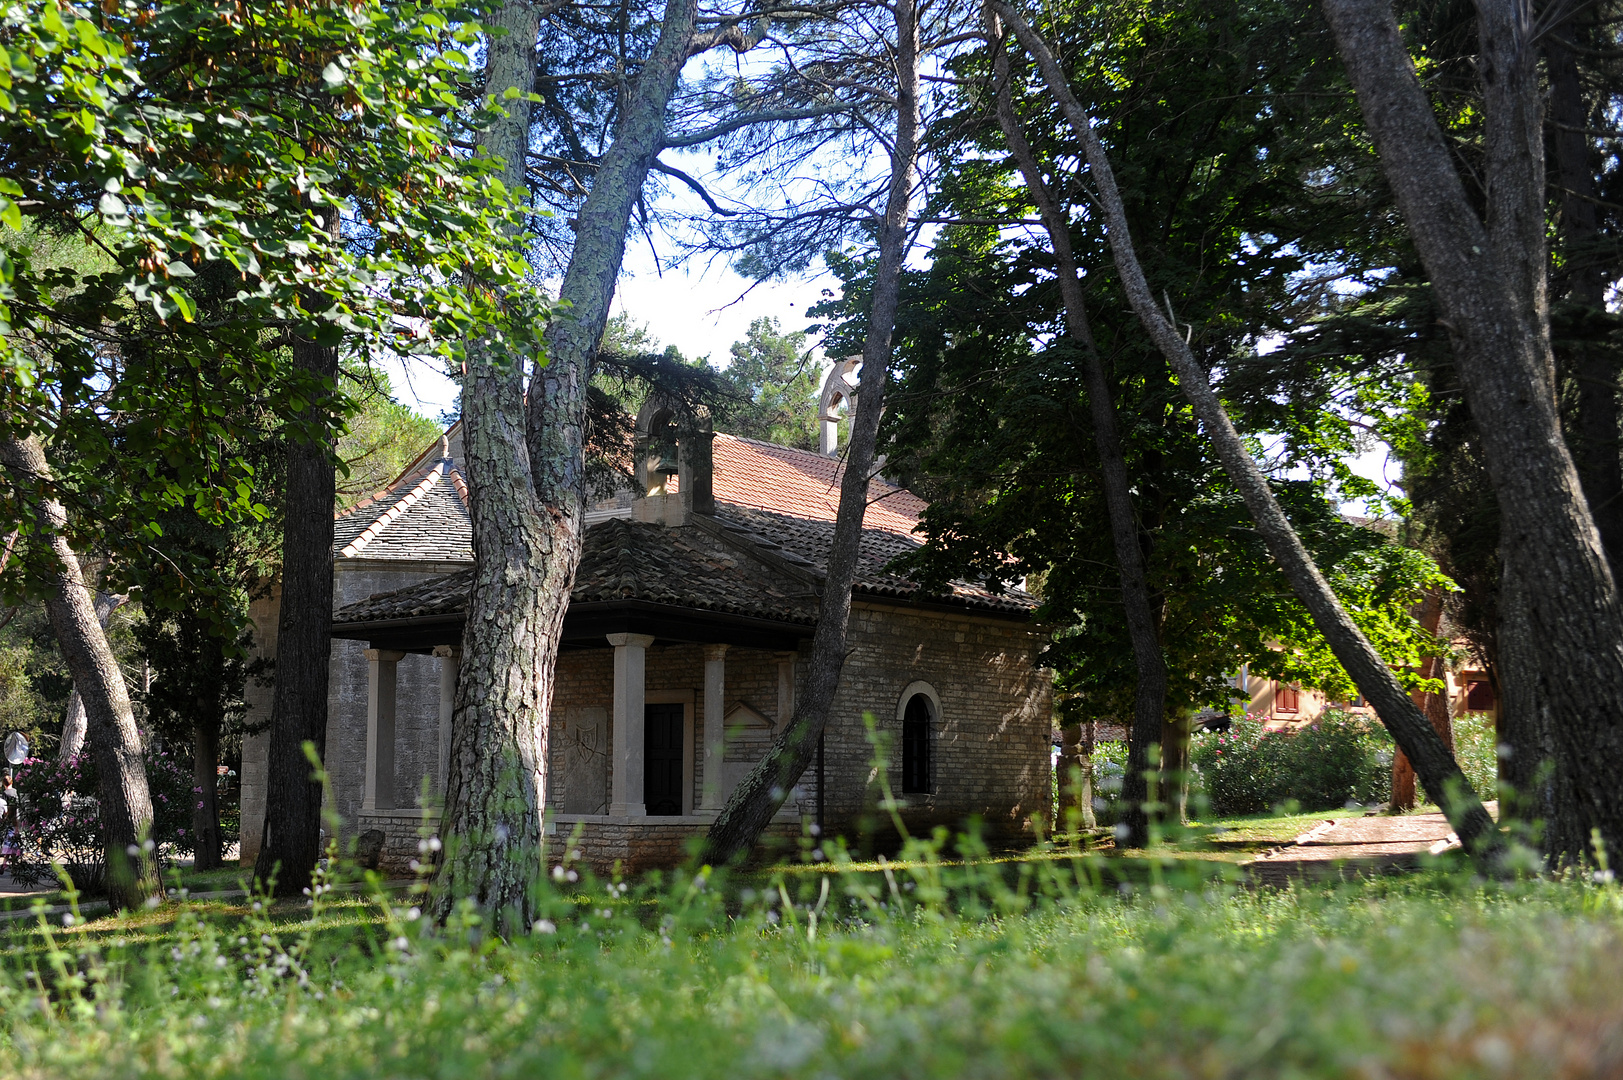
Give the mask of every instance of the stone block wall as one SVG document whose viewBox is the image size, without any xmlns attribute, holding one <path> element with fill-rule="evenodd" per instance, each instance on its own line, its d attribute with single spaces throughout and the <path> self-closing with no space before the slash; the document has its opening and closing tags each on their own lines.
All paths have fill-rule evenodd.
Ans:
<svg viewBox="0 0 1623 1080">
<path fill-rule="evenodd" d="M 570 734 L 562 728 L 583 709 L 600 708 L 607 712 L 605 727 L 612 746 L 613 650 L 606 642 L 603 649 L 567 649 L 559 657 L 554 702 L 554 718 L 549 745 L 549 811 L 564 813 L 571 770 L 566 759 Z M 645 666 L 645 695 L 692 694 L 694 715 L 692 806 L 701 807 L 705 781 L 703 748 L 705 707 L 703 646 L 691 644 L 657 644 L 647 650 Z M 771 651 L 733 647 L 726 654 L 725 711 L 742 702 L 777 725 L 787 719 L 778 715 L 778 654 Z M 773 738 L 772 729 L 734 727 L 725 743 L 727 762 L 753 763 L 761 758 Z M 796 663 L 797 695 L 804 678 L 803 663 Z M 611 769 L 611 758 L 604 757 L 601 768 Z M 602 784 L 609 782 L 606 770 Z"/>
<path fill-rule="evenodd" d="M 427 829 L 430 835 L 438 835 L 438 814 L 430 811 L 426 814 L 420 810 L 389 813 L 361 813 L 354 821 L 348 841 L 373 828 L 382 831 L 385 837 L 379 863 L 379 870 L 389 877 L 409 877 L 415 874 L 411 862 L 420 858 L 419 843 L 423 838 L 423 830 Z"/>
<path fill-rule="evenodd" d="M 877 776 L 862 714 L 870 711 L 887 746 L 886 767 L 893 792 L 908 803 L 902 815 L 911 832 L 925 832 L 937 823 L 956 829 L 971 817 L 981 817 L 990 836 L 1008 842 L 1032 836 L 1033 819 L 1046 821 L 1050 813 L 1051 675 L 1033 664 L 1042 640 L 1028 623 L 954 613 L 857 603 L 852 610 L 848 658 L 825 737 L 826 821 L 834 829 L 850 829 L 875 808 Z M 941 714 L 931 733 L 932 794 L 901 795 L 901 696 L 915 681 L 929 684 L 939 701 Z"/>
</svg>

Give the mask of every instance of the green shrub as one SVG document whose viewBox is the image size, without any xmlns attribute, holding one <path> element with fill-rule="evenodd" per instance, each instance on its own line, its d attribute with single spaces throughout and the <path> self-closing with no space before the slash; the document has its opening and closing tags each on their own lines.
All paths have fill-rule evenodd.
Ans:
<svg viewBox="0 0 1623 1080">
<path fill-rule="evenodd" d="M 1392 744 L 1384 729 L 1372 721 L 1337 711 L 1330 711 L 1297 732 L 1270 732 L 1250 717 L 1236 721 L 1228 732 L 1195 735 L 1190 756 L 1199 782 L 1217 815 L 1230 815 L 1264 812 L 1292 800 L 1308 811 L 1384 801 L 1389 797 Z"/>
<path fill-rule="evenodd" d="M 1453 720 L 1453 731 L 1456 757 L 1462 770 L 1479 796 L 1486 801 L 1497 797 L 1498 764 L 1496 732 L 1493 717 L 1482 713 L 1468 713 Z M 1435 801 L 1420 785 L 1419 793 L 1428 801 Z"/>
</svg>

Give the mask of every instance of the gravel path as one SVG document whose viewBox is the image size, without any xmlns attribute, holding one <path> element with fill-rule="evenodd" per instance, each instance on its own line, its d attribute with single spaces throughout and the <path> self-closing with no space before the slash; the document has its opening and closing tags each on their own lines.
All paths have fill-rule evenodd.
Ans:
<svg viewBox="0 0 1623 1080">
<path fill-rule="evenodd" d="M 1257 884 L 1282 885 L 1290 881 L 1393 872 L 1418 867 L 1426 854 L 1435 855 L 1459 847 L 1459 840 L 1440 812 L 1393 816 L 1373 815 L 1336 821 L 1328 820 L 1299 836 L 1289 844 L 1267 851 L 1245 866 L 1249 877 Z M 1489 812 L 1497 813 L 1497 804 L 1488 803 Z"/>
</svg>

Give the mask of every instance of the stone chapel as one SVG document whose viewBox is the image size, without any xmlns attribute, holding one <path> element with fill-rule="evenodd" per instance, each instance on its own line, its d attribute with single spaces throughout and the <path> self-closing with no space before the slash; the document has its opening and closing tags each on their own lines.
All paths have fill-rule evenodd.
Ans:
<svg viewBox="0 0 1623 1080">
<path fill-rule="evenodd" d="M 582 857 L 602 869 L 618 860 L 629 869 L 678 863 L 791 715 L 810 651 L 841 474 L 835 408 L 854 397 L 854 362 L 832 370 L 823 393 L 821 454 L 709 431 L 708 421 L 651 400 L 638 419 L 634 486 L 587 512 L 584 551 L 563 629 L 549 737 L 548 831 L 559 840 L 578 832 Z M 872 817 L 879 797 L 864 714 L 872 714 L 887 746 L 889 779 L 910 830 L 980 819 L 991 838 L 1017 843 L 1050 814 L 1051 678 L 1036 662 L 1042 643 L 1031 596 L 1016 589 L 997 594 L 963 581 L 931 594 L 887 564 L 921 542 L 913 533 L 926 503 L 876 476 L 870 487 L 844 670 L 821 752 L 778 816 L 773 831 L 797 834 L 809 823 L 850 836 Z M 416 855 L 420 829 L 434 826 L 444 782 L 473 555 L 458 425 L 452 427 L 382 494 L 337 516 L 334 547 L 335 604 L 326 751 L 333 802 L 347 835 L 382 830 L 384 865 L 397 869 Z M 242 860 L 252 863 L 263 833 L 268 735 L 246 739 L 242 774 Z M 274 595 L 253 611 L 261 652 L 274 656 L 277 609 Z M 269 717 L 269 688 L 254 688 L 249 721 Z"/>
</svg>

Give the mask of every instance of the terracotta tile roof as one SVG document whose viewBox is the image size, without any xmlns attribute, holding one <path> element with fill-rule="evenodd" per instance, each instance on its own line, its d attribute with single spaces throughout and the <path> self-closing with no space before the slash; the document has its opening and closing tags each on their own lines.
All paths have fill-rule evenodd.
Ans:
<svg viewBox="0 0 1623 1080">
<path fill-rule="evenodd" d="M 332 618 L 335 625 L 434 616 L 459 617 L 465 615 L 472 582 L 473 567 L 455 573 L 420 582 L 402 589 L 374 594 L 363 600 L 354 602 L 340 609 Z"/>
<path fill-rule="evenodd" d="M 716 502 L 771 511 L 793 517 L 833 523 L 838 508 L 839 485 L 845 467 L 842 460 L 816 453 L 718 433 L 713 441 L 713 489 Z M 876 476 L 870 481 L 869 504 L 865 517 L 865 528 L 910 536 L 928 503 L 911 493 Z"/>
<path fill-rule="evenodd" d="M 471 524 L 467 509 L 467 488 L 458 468 L 462 444 L 459 422 L 406 469 L 391 487 L 338 514 L 334 523 L 334 558 L 437 561 L 472 561 Z"/>
<path fill-rule="evenodd" d="M 576 603 L 633 600 L 808 625 L 815 623 L 817 608 L 816 598 L 792 581 L 779 579 L 752 560 L 741 557 L 692 527 L 671 528 L 623 519 L 611 519 L 588 528 L 571 602 Z M 336 625 L 431 616 L 459 616 L 465 614 L 473 573 L 472 568 L 390 592 L 377 594 L 342 608 L 333 618 Z"/>
</svg>

